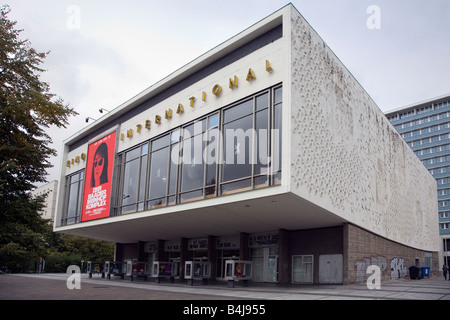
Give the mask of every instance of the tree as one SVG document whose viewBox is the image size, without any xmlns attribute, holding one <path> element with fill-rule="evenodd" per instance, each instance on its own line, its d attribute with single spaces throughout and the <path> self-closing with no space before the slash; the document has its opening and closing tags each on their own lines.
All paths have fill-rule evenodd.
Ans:
<svg viewBox="0 0 450 320">
<path fill-rule="evenodd" d="M 40 76 L 45 70 L 40 67 L 49 53 L 40 53 L 33 49 L 29 41 L 20 39 L 21 30 L 15 29 L 16 21 L 11 21 L 7 18 L 10 11 L 9 6 L 0 6 L 0 13 L 0 266 L 5 265 L 11 268 L 22 269 L 27 268 L 27 260 L 38 258 L 45 246 L 42 234 L 45 230 L 47 221 L 40 219 L 38 212 L 42 209 L 43 197 L 31 198 L 30 193 L 37 183 L 46 182 L 46 170 L 52 166 L 49 160 L 50 156 L 56 155 L 56 151 L 50 147 L 52 140 L 45 130 L 53 126 L 64 129 L 68 123 L 69 117 L 78 114 L 65 103 L 62 99 L 51 93 L 49 84 L 40 80 Z"/>
<path fill-rule="evenodd" d="M 45 242 L 48 247 L 44 256 L 45 260 L 45 272 L 65 272 L 70 265 L 77 265 L 81 267 L 81 261 L 112 261 L 114 257 L 114 243 L 97 240 L 89 239 L 71 235 L 54 233 L 50 227 L 48 231 L 45 235 Z M 83 267 L 86 267 L 86 262 Z"/>
</svg>

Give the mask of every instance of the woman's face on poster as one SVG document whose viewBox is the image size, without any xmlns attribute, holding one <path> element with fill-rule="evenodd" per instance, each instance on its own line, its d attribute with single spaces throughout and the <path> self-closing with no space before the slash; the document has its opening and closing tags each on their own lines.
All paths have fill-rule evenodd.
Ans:
<svg viewBox="0 0 450 320">
<path fill-rule="evenodd" d="M 99 181 L 102 174 L 105 163 L 105 161 L 103 157 L 99 154 L 97 154 L 94 159 L 93 165 L 94 167 L 94 179 L 95 181 Z"/>
</svg>

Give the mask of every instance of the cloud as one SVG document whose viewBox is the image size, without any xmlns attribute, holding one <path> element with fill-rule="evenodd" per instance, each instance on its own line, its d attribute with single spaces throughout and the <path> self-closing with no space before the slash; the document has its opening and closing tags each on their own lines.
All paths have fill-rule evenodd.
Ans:
<svg viewBox="0 0 450 320">
<path fill-rule="evenodd" d="M 197 0 L 187 1 L 174 0 L 160 1 L 152 0 L 148 1 L 132 0 L 126 2 L 99 0 L 43 0 L 37 1 L 15 0 L 11 5 L 11 16 L 18 21 L 18 27 L 24 29 L 23 35 L 31 41 L 33 47 L 39 51 L 51 51 L 44 64 L 47 71 L 41 78 L 50 84 L 52 92 L 60 96 L 80 113 L 65 130 L 51 130 L 55 148 L 60 149 L 62 141 L 86 126 L 85 117 L 99 118 L 98 108 L 113 109 L 197 57 L 287 4 L 281 0 L 230 0 L 226 2 Z M 444 94 L 448 92 L 450 61 L 447 57 L 450 47 L 448 32 L 450 28 L 450 2 L 446 0 L 436 0 L 429 2 L 418 0 L 323 0 L 319 1 L 303 0 L 293 0 L 294 5 L 342 61 L 384 112 L 391 109 Z M 381 11 L 381 30 L 368 30 L 366 23 L 368 17 L 367 8 L 371 5 L 378 5 Z M 67 23 L 73 13 L 67 10 L 71 5 L 78 6 L 80 15 L 80 28 L 68 28 Z M 57 166 L 53 171 L 59 171 L 60 162 L 56 159 L 51 160 Z M 51 174 L 52 179 L 59 179 L 58 174 Z"/>
</svg>

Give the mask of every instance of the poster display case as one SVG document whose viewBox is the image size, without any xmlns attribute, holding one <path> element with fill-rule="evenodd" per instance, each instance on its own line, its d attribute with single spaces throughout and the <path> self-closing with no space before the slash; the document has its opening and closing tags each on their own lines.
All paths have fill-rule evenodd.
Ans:
<svg viewBox="0 0 450 320">
<path fill-rule="evenodd" d="M 87 273 L 89 274 L 89 278 L 92 278 L 92 275 L 95 274 L 101 274 L 103 279 L 105 277 L 104 266 L 104 262 L 87 261 Z"/>
<path fill-rule="evenodd" d="M 134 277 L 140 277 L 144 278 L 145 281 L 147 281 L 147 278 L 150 272 L 149 268 L 148 263 L 144 262 L 140 262 L 132 260 L 127 260 L 126 263 L 126 274 L 130 279 L 132 282 L 134 279 Z"/>
<path fill-rule="evenodd" d="M 116 276 L 120 276 L 123 280 L 127 270 L 127 263 L 125 262 L 110 261 L 106 261 L 104 267 L 105 272 L 108 279 L 111 279 L 111 275 Z"/>
<path fill-rule="evenodd" d="M 171 282 L 173 282 L 175 278 L 179 278 L 179 263 L 177 262 L 168 262 L 154 261 L 153 264 L 151 276 L 156 279 L 158 283 L 160 278 L 167 278 L 171 280 Z"/>
<path fill-rule="evenodd" d="M 211 276 L 211 263 L 208 261 L 197 261 L 193 260 L 195 261 L 186 261 L 185 263 L 184 276 L 185 278 L 188 282 L 188 284 L 193 285 L 193 281 L 196 280 L 202 280 L 203 285 L 204 284 L 208 284 L 208 280 Z"/>
<path fill-rule="evenodd" d="M 252 277 L 252 261 L 234 260 L 225 260 L 225 279 L 228 280 L 229 287 L 234 287 L 234 281 L 242 281 L 243 286 L 247 286 Z"/>
</svg>

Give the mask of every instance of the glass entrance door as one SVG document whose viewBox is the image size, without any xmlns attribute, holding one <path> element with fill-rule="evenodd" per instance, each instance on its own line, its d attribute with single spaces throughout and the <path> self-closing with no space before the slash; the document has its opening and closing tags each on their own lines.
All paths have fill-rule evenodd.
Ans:
<svg viewBox="0 0 450 320">
<path fill-rule="evenodd" d="M 278 282 L 278 261 L 277 248 L 257 248 L 252 250 L 252 256 L 253 270 L 252 281 L 259 282 Z"/>
<path fill-rule="evenodd" d="M 231 250 L 220 250 L 218 253 L 217 263 L 216 276 L 217 280 L 224 279 L 225 277 L 225 261 L 228 260 L 239 260 L 239 251 Z"/>
</svg>

